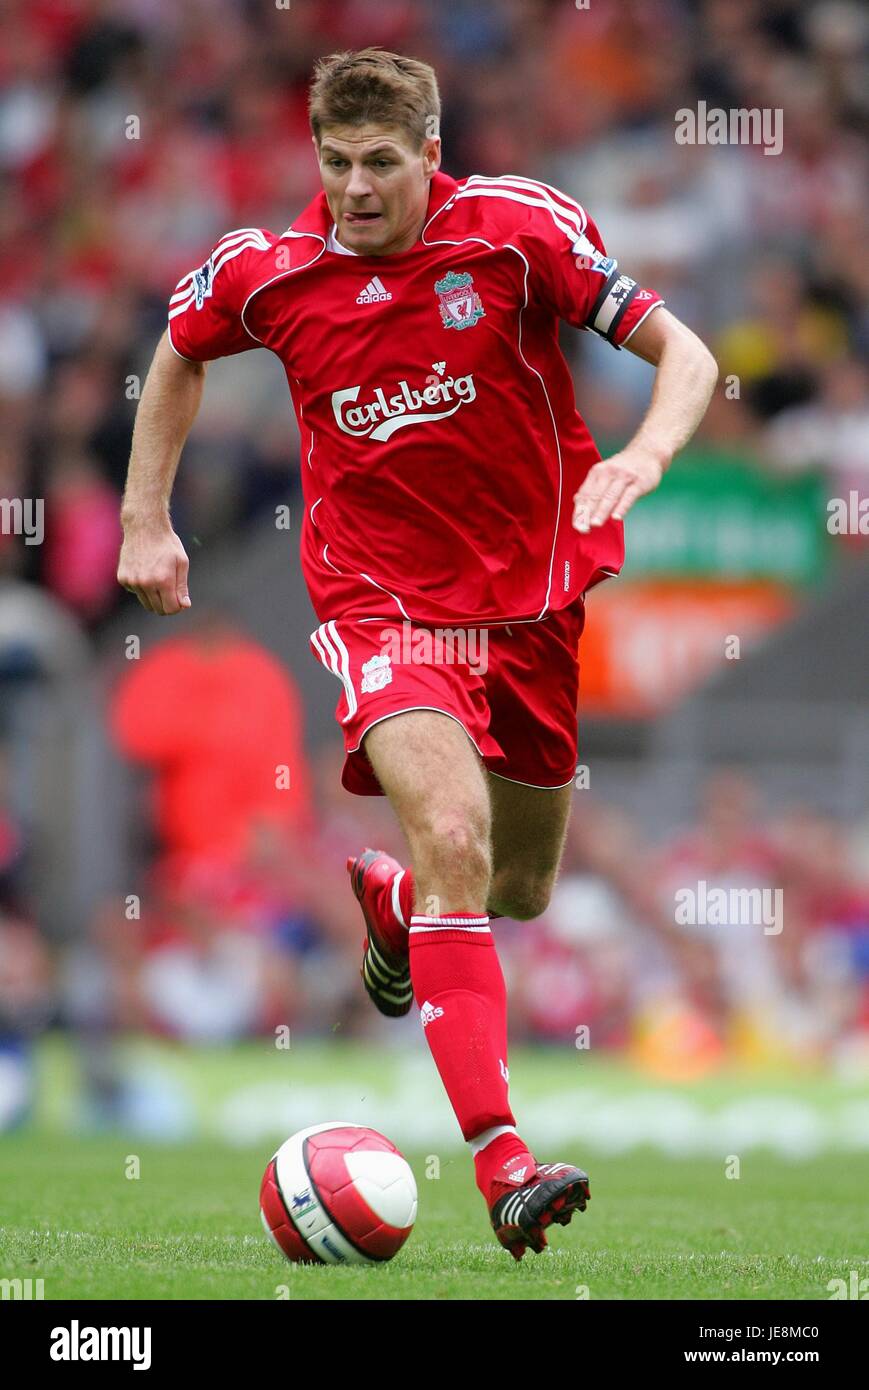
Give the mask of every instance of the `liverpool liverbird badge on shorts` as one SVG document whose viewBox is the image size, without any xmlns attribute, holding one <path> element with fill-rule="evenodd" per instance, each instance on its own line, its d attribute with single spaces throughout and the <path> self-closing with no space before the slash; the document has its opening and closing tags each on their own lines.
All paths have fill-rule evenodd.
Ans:
<svg viewBox="0 0 869 1390">
<path fill-rule="evenodd" d="M 378 653 L 362 664 L 363 677 L 360 690 L 364 693 L 373 693 L 382 689 L 393 680 L 390 655 L 386 653 Z"/>
<path fill-rule="evenodd" d="M 435 282 L 434 289 L 438 296 L 443 327 L 463 329 L 476 324 L 485 313 L 480 296 L 473 288 L 473 279 L 469 272 L 457 273 L 451 270 L 445 277 Z"/>
</svg>

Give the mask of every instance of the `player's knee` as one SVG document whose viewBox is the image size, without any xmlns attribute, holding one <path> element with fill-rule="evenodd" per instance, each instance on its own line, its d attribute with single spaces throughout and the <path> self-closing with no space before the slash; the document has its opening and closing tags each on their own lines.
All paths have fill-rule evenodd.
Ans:
<svg viewBox="0 0 869 1390">
<path fill-rule="evenodd" d="M 451 808 L 429 814 L 418 830 L 426 858 L 440 868 L 461 869 L 474 875 L 488 875 L 490 864 L 488 830 L 484 818 L 470 810 Z"/>
<path fill-rule="evenodd" d="M 534 879 L 526 877 L 520 881 L 508 882 L 502 885 L 495 885 L 495 890 L 490 897 L 489 905 L 491 909 L 515 920 L 524 921 L 539 917 L 546 909 L 551 899 L 552 883 L 551 879 Z"/>
<path fill-rule="evenodd" d="M 433 820 L 430 827 L 430 842 L 439 855 L 457 862 L 468 863 L 488 863 L 488 842 L 484 827 L 473 815 L 459 816 L 449 814 Z"/>
</svg>

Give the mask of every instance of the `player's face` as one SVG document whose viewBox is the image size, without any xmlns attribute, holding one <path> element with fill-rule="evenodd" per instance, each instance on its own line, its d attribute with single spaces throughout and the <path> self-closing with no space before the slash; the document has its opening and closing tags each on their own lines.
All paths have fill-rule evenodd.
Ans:
<svg viewBox="0 0 869 1390">
<path fill-rule="evenodd" d="M 330 126 L 323 130 L 318 152 L 322 181 L 341 244 L 360 255 L 392 255 L 410 249 L 418 238 L 426 215 L 431 177 L 440 164 L 440 139 L 427 140 L 420 151 L 415 150 L 408 136 L 400 127 L 365 125 L 357 127 Z"/>
</svg>

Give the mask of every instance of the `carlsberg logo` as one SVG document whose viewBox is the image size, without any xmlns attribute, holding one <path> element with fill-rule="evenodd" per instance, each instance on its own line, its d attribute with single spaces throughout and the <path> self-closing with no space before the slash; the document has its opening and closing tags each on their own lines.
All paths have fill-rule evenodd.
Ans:
<svg viewBox="0 0 869 1390">
<path fill-rule="evenodd" d="M 429 377 L 426 385 L 420 389 L 411 388 L 406 380 L 400 380 L 395 391 L 387 398 L 382 387 L 375 387 L 372 401 L 356 404 L 361 390 L 359 386 L 333 392 L 331 399 L 334 416 L 340 429 L 351 436 L 366 437 L 379 441 L 388 441 L 397 430 L 409 425 L 442 419 L 452 415 L 464 404 L 475 399 L 476 391 L 472 374 L 458 377 L 447 377 L 443 380 Z"/>
</svg>

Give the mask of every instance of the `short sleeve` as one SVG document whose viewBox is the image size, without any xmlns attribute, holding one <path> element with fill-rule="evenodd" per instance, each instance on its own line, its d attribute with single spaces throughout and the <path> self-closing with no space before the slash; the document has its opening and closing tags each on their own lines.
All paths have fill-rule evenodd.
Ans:
<svg viewBox="0 0 869 1390">
<path fill-rule="evenodd" d="M 252 270 L 276 241 L 272 234 L 257 228 L 245 228 L 228 234 L 218 241 L 204 264 L 182 277 L 171 297 L 168 310 L 168 331 L 171 345 L 180 356 L 193 361 L 204 362 L 231 355 L 261 346 L 258 340 L 249 333 L 242 321 L 242 312 L 254 280 Z"/>
<path fill-rule="evenodd" d="M 576 223 L 568 221 L 560 208 L 558 217 L 541 215 L 536 218 L 532 233 L 527 239 L 531 271 L 530 284 L 537 297 L 569 324 L 597 333 L 618 349 L 625 343 L 647 315 L 665 301 L 654 290 L 644 288 L 619 268 L 617 260 L 607 254 L 602 238 L 593 220 L 574 204 L 582 216 L 583 229 L 579 231 Z"/>
</svg>

